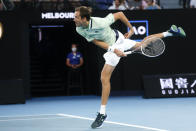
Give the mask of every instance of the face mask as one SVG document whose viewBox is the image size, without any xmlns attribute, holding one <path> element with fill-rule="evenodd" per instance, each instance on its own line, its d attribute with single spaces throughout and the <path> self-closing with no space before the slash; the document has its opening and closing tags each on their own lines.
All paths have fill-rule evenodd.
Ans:
<svg viewBox="0 0 196 131">
<path fill-rule="evenodd" d="M 71 49 L 73 50 L 71 51 L 76 52 L 77 48 L 76 49 L 75 47 Z"/>
</svg>

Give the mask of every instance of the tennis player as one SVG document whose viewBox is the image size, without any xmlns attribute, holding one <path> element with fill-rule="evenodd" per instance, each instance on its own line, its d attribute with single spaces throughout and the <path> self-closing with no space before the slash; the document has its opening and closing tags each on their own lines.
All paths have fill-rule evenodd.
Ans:
<svg viewBox="0 0 196 131">
<path fill-rule="evenodd" d="M 103 18 L 97 17 L 91 17 L 92 10 L 88 7 L 82 6 L 81 7 L 77 7 L 75 10 L 75 16 L 74 20 L 76 25 L 76 31 L 82 36 L 89 42 L 91 42 L 107 51 L 103 56 L 105 60 L 105 64 L 102 70 L 101 75 L 102 88 L 101 105 L 100 110 L 95 120 L 90 127 L 95 128 L 100 127 L 106 118 L 107 117 L 106 112 L 106 106 L 109 96 L 111 87 L 110 84 L 110 80 L 112 73 L 116 66 L 119 62 L 121 58 L 121 57 L 125 57 L 124 51 L 125 51 L 132 48 L 138 48 L 141 44 L 141 42 L 137 42 L 129 39 L 134 33 L 133 27 L 132 26 L 123 12 L 111 13 L 107 15 L 107 16 Z M 186 35 L 182 28 L 180 26 L 179 28 L 174 25 L 172 25 L 170 29 L 168 31 L 161 33 L 152 35 L 145 38 L 144 39 L 144 40 L 149 38 L 151 37 L 155 37 L 162 38 L 170 36 L 178 36 L 185 37 Z M 116 30 L 111 28 L 110 25 L 116 21 L 119 20 L 125 24 L 130 30 L 129 32 L 123 35 L 122 33 Z"/>
</svg>

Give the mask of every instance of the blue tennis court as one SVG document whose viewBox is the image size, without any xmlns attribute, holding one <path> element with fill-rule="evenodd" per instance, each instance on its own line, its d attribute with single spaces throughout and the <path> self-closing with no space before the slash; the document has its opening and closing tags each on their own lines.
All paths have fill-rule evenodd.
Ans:
<svg viewBox="0 0 196 131">
<path fill-rule="evenodd" d="M 100 97 L 96 96 L 60 96 L 56 97 L 49 97 L 35 98 L 28 100 L 26 104 L 0 105 L 0 130 L 3 131 L 58 131 L 87 131 L 94 130 L 90 128 L 91 123 L 92 123 L 96 116 L 96 111 L 98 111 L 100 103 Z M 107 113 L 108 117 L 101 128 L 95 130 L 106 131 L 143 131 L 147 130 L 152 131 L 195 131 L 195 126 L 194 121 L 196 116 L 195 112 L 196 106 L 196 99 L 193 97 L 188 98 L 152 99 L 145 99 L 140 96 L 128 96 L 124 97 L 120 96 L 114 96 L 110 98 L 107 108 Z"/>
</svg>

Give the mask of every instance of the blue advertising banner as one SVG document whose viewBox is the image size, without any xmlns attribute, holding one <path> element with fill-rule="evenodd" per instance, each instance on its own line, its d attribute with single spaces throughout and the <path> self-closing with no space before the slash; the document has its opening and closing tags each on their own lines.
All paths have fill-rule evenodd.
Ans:
<svg viewBox="0 0 196 131">
<path fill-rule="evenodd" d="M 133 40 L 138 41 L 142 41 L 145 37 L 149 35 L 148 20 L 131 20 L 133 21 L 129 21 L 133 27 L 134 31 L 134 35 L 130 38 Z M 128 32 L 130 30 L 128 27 Z"/>
</svg>

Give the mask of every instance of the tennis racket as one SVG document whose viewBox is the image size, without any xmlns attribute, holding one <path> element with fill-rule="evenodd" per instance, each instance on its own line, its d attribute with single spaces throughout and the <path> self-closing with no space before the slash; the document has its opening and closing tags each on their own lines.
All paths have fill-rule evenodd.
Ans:
<svg viewBox="0 0 196 131">
<path fill-rule="evenodd" d="M 163 40 L 159 38 L 155 37 L 151 37 L 151 38 L 145 40 L 141 42 L 141 46 L 140 46 L 137 48 L 132 50 L 128 50 L 125 52 L 124 53 L 128 55 L 128 54 L 139 53 L 144 55 L 148 57 L 155 57 L 159 56 L 163 53 L 165 49 L 165 45 Z"/>
</svg>

